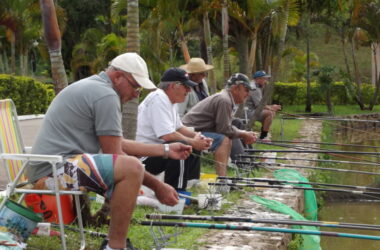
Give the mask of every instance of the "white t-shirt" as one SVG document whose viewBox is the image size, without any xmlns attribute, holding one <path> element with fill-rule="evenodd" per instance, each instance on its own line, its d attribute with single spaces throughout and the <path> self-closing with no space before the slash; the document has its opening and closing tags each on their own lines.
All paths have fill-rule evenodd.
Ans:
<svg viewBox="0 0 380 250">
<path fill-rule="evenodd" d="M 158 88 L 157 90 L 149 94 L 139 106 L 138 111 L 137 131 L 136 136 L 136 141 L 147 143 L 163 143 L 164 141 L 160 137 L 174 132 L 183 126 L 176 108 L 176 104 L 171 103 L 170 99 L 164 91 Z"/>
</svg>

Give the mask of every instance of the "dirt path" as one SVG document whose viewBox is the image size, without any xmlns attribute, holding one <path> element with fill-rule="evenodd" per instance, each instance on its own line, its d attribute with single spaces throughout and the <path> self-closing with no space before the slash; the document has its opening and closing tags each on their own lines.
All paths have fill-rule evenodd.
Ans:
<svg viewBox="0 0 380 250">
<path fill-rule="evenodd" d="M 290 234 L 249 231 L 210 230 L 198 241 L 205 244 L 199 249 L 212 249 L 217 250 L 221 249 L 236 250 L 262 250 L 287 249 L 287 246 L 290 241 L 292 236 Z M 249 197 L 254 194 L 269 199 L 281 202 L 291 207 L 297 211 L 303 211 L 303 192 L 299 190 L 257 189 L 254 191 L 247 191 L 243 196 L 248 198 L 241 200 L 224 215 L 228 216 L 275 219 L 289 219 L 289 216 L 273 212 L 259 204 L 252 201 Z M 320 141 L 320 135 L 322 126 L 320 121 L 310 121 L 305 121 L 300 132 L 300 140 L 309 141 Z M 298 158 L 302 157 L 309 158 L 316 158 L 316 154 L 308 154 L 293 153 L 285 155 L 288 157 Z M 264 227 L 273 226 L 266 224 L 238 223 L 233 223 L 238 225 Z M 306 165 L 313 165 L 307 161 L 298 161 L 296 162 L 289 162 L 289 164 Z M 286 228 L 288 226 L 282 225 L 276 225 L 276 227 L 282 227 Z M 301 171 L 304 175 L 308 175 L 306 171 Z M 274 177 L 269 173 L 266 177 Z M 316 147 L 319 145 L 308 145 L 312 147 Z"/>
</svg>

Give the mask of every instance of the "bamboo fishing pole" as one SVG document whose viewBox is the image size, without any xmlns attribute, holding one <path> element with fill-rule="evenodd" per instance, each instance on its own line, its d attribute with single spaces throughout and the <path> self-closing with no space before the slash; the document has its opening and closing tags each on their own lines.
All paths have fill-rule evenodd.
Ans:
<svg viewBox="0 0 380 250">
<path fill-rule="evenodd" d="M 281 157 L 270 157 L 266 156 L 246 155 L 240 155 L 237 157 L 242 158 L 255 158 L 266 159 L 285 160 L 305 161 L 320 162 L 336 163 L 345 164 L 352 164 L 365 165 L 376 166 L 380 166 L 380 163 L 371 162 L 367 162 L 347 161 L 336 160 L 318 159 L 313 159 L 301 158 Z"/>
<path fill-rule="evenodd" d="M 321 145 L 338 146 L 343 146 L 356 147 L 373 148 L 380 148 L 380 146 L 367 145 L 353 144 L 348 144 L 334 143 L 322 142 L 304 141 L 299 141 L 279 140 L 271 140 L 271 142 L 278 143 L 286 143 L 303 144 L 310 144 Z"/>
<path fill-rule="evenodd" d="M 308 169 L 321 170 L 332 171 L 336 172 L 355 173 L 359 174 L 376 175 L 380 175 L 380 173 L 376 173 L 372 172 L 355 170 L 344 169 L 330 168 L 318 167 L 314 167 L 295 165 L 279 163 L 256 162 L 251 162 L 237 161 L 234 163 L 238 164 L 253 165 L 257 167 L 264 167 L 260 165 L 266 165 L 270 167 L 274 167 L 279 168 L 277 167 L 294 168 Z"/>
<path fill-rule="evenodd" d="M 141 221 L 140 224 L 144 226 L 157 226 L 180 227 L 198 228 L 211 229 L 230 230 L 253 231 L 280 232 L 285 233 L 292 233 L 303 234 L 324 236 L 354 238 L 361 239 L 376 240 L 380 240 L 380 236 L 369 235 L 355 234 L 343 233 L 333 232 L 319 231 L 313 230 L 291 229 L 286 228 L 266 227 L 262 227 L 242 226 L 227 224 L 218 224 L 202 223 L 180 222 L 155 221 L 154 221 Z"/>
<path fill-rule="evenodd" d="M 325 150 L 328 152 L 325 152 L 326 154 L 339 157 L 346 158 L 351 158 L 358 159 L 355 157 L 349 156 L 342 154 L 337 153 L 337 151 L 336 150 L 328 149 L 320 149 L 319 147 L 303 146 L 294 145 L 286 144 L 279 144 L 268 142 L 267 142 L 260 141 L 256 143 L 260 143 L 266 145 L 271 145 L 280 147 L 291 148 L 301 150 L 313 149 L 314 150 Z M 374 157 L 379 158 L 380 156 L 378 155 L 374 155 L 371 157 Z M 359 158 L 360 160 L 369 161 L 367 160 L 366 160 Z M 248 151 L 246 150 L 245 150 L 246 152 Z M 370 160 L 369 162 L 371 162 Z"/>
<path fill-rule="evenodd" d="M 246 152 L 255 153 L 264 152 L 271 152 L 290 153 L 328 153 L 347 154 L 353 154 L 372 155 L 380 155 L 380 153 L 378 152 L 366 152 L 348 151 L 328 150 L 286 150 L 268 149 L 264 149 L 266 150 L 260 149 L 245 149 Z"/>
<path fill-rule="evenodd" d="M 286 189 L 307 190 L 317 191 L 338 192 L 350 193 L 352 194 L 361 195 L 373 198 L 378 199 L 380 200 L 380 193 L 376 192 L 370 192 L 355 190 L 334 189 L 323 188 L 307 187 L 298 186 L 286 185 L 266 185 L 256 184 L 246 183 L 242 184 L 238 183 L 208 183 L 208 185 L 216 186 L 220 186 L 241 187 L 252 187 L 269 188 Z"/>
<path fill-rule="evenodd" d="M 285 180 L 281 180 L 266 178 L 253 178 L 237 177 L 219 176 L 216 178 L 224 180 L 243 181 L 267 182 L 270 184 L 276 183 L 277 184 L 285 183 L 292 184 L 302 184 L 311 185 L 322 186 L 337 187 L 353 189 L 361 190 L 378 191 L 380 192 L 380 188 L 371 187 L 367 186 L 359 186 L 349 185 L 337 184 L 327 183 L 309 182 L 295 181 Z"/>
<path fill-rule="evenodd" d="M 183 215 L 151 214 L 147 214 L 146 217 L 147 219 L 158 220 L 166 219 L 177 220 L 189 220 L 212 221 L 216 221 L 220 222 L 224 221 L 235 222 L 244 222 L 255 223 L 274 224 L 294 225 L 311 226 L 337 228 L 359 229 L 362 230 L 372 230 L 376 231 L 380 230 L 380 225 L 362 224 L 346 223 L 338 222 L 334 222 L 299 220 L 273 219 L 248 218 L 246 217 L 217 216 L 187 215 Z"/>
</svg>

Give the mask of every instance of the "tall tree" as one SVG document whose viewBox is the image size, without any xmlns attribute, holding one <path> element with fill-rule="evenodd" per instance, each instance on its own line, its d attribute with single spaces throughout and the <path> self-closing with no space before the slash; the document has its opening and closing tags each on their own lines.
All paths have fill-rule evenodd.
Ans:
<svg viewBox="0 0 380 250">
<path fill-rule="evenodd" d="M 42 19 L 44 25 L 44 29 L 45 39 L 48 46 L 51 64 L 51 69 L 56 95 L 64 88 L 68 85 L 68 83 L 64 65 L 61 52 L 61 34 L 59 28 L 53 0 L 40 0 Z"/>
<path fill-rule="evenodd" d="M 229 34 L 229 24 L 228 7 L 227 0 L 223 0 L 222 5 L 222 15 L 221 13 L 222 19 L 222 31 L 223 51 L 223 70 L 224 82 L 228 79 L 230 75 L 229 62 L 228 38 Z"/>
<path fill-rule="evenodd" d="M 133 52 L 140 53 L 140 46 L 139 23 L 139 0 L 128 0 L 127 5 L 127 16 L 128 14 L 127 23 L 127 52 Z M 123 128 L 123 133 L 125 138 L 134 140 L 135 138 L 137 126 L 137 116 L 139 99 L 136 98 L 123 105 L 123 116 L 122 120 Z"/>
</svg>

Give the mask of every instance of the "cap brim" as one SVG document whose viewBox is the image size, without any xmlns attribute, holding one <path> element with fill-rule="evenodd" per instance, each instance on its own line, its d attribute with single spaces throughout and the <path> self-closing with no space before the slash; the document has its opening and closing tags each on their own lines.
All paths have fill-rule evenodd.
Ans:
<svg viewBox="0 0 380 250">
<path fill-rule="evenodd" d="M 207 65 L 206 63 L 206 68 L 203 70 L 194 70 L 188 69 L 188 65 L 186 64 L 182 65 L 179 67 L 184 70 L 188 73 L 191 74 L 205 72 L 212 70 L 215 67 L 212 65 Z"/>
<path fill-rule="evenodd" d="M 133 77 L 140 86 L 146 89 L 155 89 L 157 88 L 153 82 L 148 78 L 139 76 L 135 74 L 131 74 L 133 75 Z"/>
<path fill-rule="evenodd" d="M 198 85 L 198 84 L 190 80 L 184 80 L 180 82 L 190 87 L 193 87 Z"/>
</svg>

